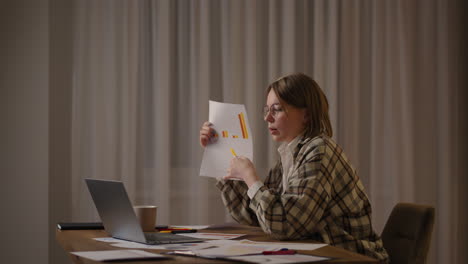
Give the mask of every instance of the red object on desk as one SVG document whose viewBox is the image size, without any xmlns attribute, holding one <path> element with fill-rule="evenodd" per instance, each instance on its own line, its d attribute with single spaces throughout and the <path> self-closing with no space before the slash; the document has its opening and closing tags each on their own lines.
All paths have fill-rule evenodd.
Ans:
<svg viewBox="0 0 468 264">
<path fill-rule="evenodd" d="M 296 254 L 296 251 L 294 250 L 280 250 L 276 251 L 263 251 L 262 254 L 265 255 L 291 255 Z"/>
</svg>

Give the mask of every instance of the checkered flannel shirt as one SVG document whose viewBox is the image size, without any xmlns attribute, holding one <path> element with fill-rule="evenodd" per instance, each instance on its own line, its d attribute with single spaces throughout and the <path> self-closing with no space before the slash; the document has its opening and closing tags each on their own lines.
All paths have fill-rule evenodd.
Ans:
<svg viewBox="0 0 468 264">
<path fill-rule="evenodd" d="M 247 194 L 248 187 L 244 182 L 219 180 L 216 186 L 221 190 L 223 202 L 234 219 L 241 224 L 260 225 L 263 230 L 274 238 L 283 240 L 302 239 L 313 239 L 373 257 L 385 263 L 388 262 L 388 255 L 379 236 L 374 232 L 371 222 L 371 206 L 361 181 L 347 159 L 342 150 L 333 140 L 325 136 L 320 136 L 313 138 L 302 138 L 296 148 L 294 155 L 294 165 L 293 172 L 288 179 L 289 186 L 283 195 L 282 176 L 282 166 L 280 161 L 270 171 L 262 186 L 251 200 Z"/>
</svg>

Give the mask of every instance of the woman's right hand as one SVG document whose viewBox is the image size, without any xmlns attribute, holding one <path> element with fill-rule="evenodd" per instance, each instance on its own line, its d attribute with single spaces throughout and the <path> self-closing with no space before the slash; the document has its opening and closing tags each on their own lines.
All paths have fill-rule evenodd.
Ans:
<svg viewBox="0 0 468 264">
<path fill-rule="evenodd" d="M 215 134 L 216 136 L 216 131 L 212 128 L 213 124 L 207 121 L 202 126 L 200 130 L 200 145 L 203 147 L 205 147 L 210 143 L 214 142 L 216 139 Z"/>
</svg>

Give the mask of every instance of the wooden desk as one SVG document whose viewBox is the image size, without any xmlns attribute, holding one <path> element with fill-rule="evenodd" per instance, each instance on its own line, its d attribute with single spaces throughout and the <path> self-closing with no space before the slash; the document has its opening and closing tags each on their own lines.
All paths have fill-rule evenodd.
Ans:
<svg viewBox="0 0 468 264">
<path fill-rule="evenodd" d="M 68 230 L 66 231 L 56 230 L 56 239 L 61 246 L 67 253 L 77 251 L 109 250 L 114 249 L 123 249 L 114 247 L 107 243 L 94 240 L 93 238 L 100 237 L 108 237 L 109 235 L 103 230 Z M 310 254 L 337 258 L 326 263 L 378 263 L 378 261 L 369 257 L 352 252 L 333 246 L 326 246 L 313 251 L 298 251 L 298 253 L 305 254 Z M 258 227 L 254 227 L 239 225 L 226 225 L 204 230 L 207 232 L 214 232 L 244 234 L 248 234 L 240 239 L 248 239 L 254 241 L 277 241 L 270 238 Z M 180 256 L 172 256 L 173 258 L 169 260 L 141 261 L 129 261 L 124 263 L 140 264 L 159 263 L 157 264 L 178 263 L 231 263 L 233 262 L 222 260 L 215 260 L 200 258 Z M 69 255 L 74 263 L 99 263 L 70 254 Z M 144 249 L 147 251 L 161 253 L 168 250 L 152 250 Z"/>
</svg>

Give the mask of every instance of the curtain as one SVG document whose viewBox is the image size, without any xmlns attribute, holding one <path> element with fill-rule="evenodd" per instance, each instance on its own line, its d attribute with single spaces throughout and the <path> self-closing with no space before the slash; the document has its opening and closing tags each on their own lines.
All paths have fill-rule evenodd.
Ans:
<svg viewBox="0 0 468 264">
<path fill-rule="evenodd" d="M 461 193 L 468 185 L 462 177 L 462 161 L 460 113 L 460 72 L 457 58 L 460 47 L 459 2 L 438 0 L 426 1 L 339 1 L 335 0 L 299 1 L 228 1 L 176 0 L 146 1 L 82 0 L 75 3 L 74 57 L 73 66 L 72 169 L 72 213 L 75 220 L 96 220 L 98 216 L 83 182 L 84 177 L 123 180 L 133 204 L 154 204 L 159 207 L 157 221 L 161 224 L 213 224 L 232 221 L 225 211 L 213 179 L 198 176 L 203 151 L 198 142 L 199 127 L 208 117 L 208 100 L 246 104 L 253 135 L 255 165 L 262 176 L 277 159 L 277 145 L 271 141 L 262 117 L 262 107 L 265 102 L 265 89 L 269 83 L 288 73 L 303 72 L 313 77 L 328 95 L 335 140 L 342 146 L 359 173 L 372 203 L 375 229 L 380 233 L 394 205 L 398 202 L 410 202 L 434 205 L 436 209 L 436 220 L 428 263 L 462 263 L 467 261 L 462 245 L 467 241 L 460 233 L 466 220 Z"/>
</svg>

